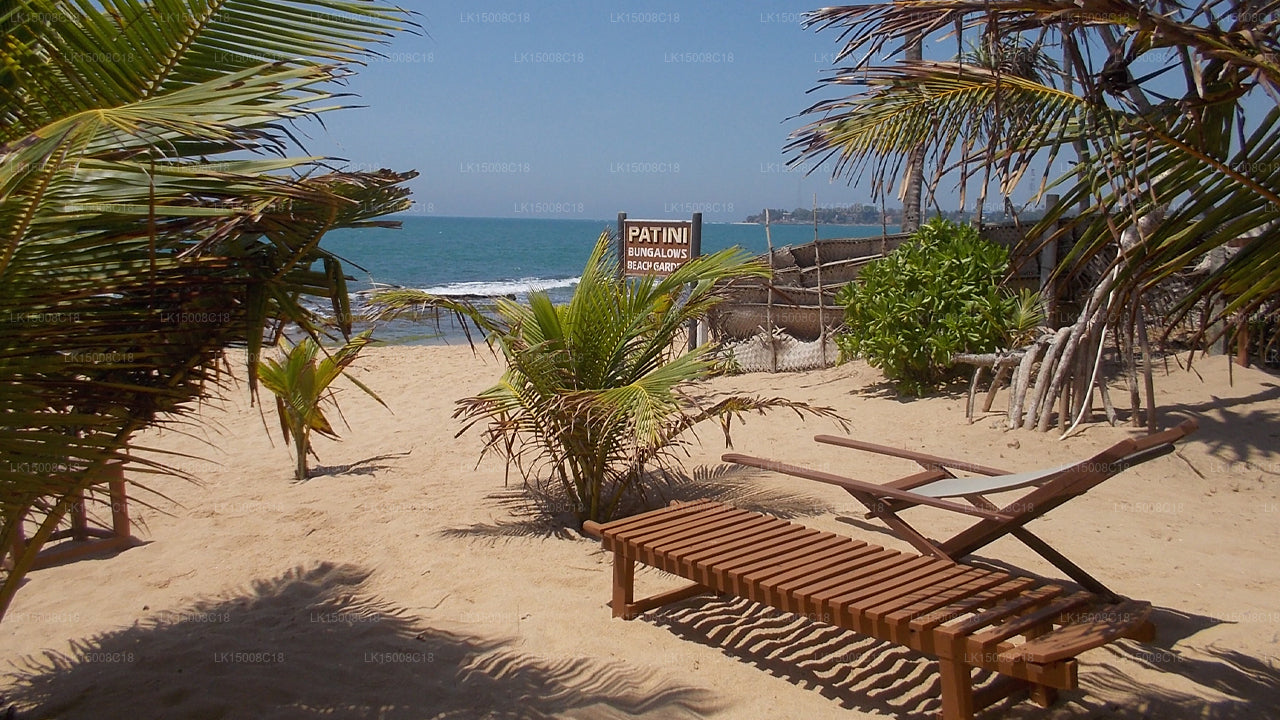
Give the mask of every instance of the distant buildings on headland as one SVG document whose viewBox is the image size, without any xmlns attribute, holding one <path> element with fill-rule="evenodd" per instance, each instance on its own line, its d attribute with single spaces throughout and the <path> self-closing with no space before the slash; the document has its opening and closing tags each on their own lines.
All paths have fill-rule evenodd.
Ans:
<svg viewBox="0 0 1280 720">
<path fill-rule="evenodd" d="M 897 226 L 901 224 L 902 208 L 882 208 L 876 205 L 855 203 L 850 205 L 818 207 L 816 211 L 817 223 L 823 225 L 844 225 Z M 792 210 L 768 209 L 770 224 L 813 224 L 815 211 L 807 208 L 796 208 Z M 940 214 L 945 219 L 960 222 L 970 222 L 974 216 L 974 211 L 945 211 L 940 213 L 936 210 L 928 209 L 923 212 L 926 219 Z M 1013 219 L 1005 211 L 988 211 L 983 214 L 983 223 L 995 223 Z M 764 224 L 765 220 L 765 210 L 747 217 L 744 222 Z M 1018 214 L 1021 220 L 1031 220 L 1039 217 L 1042 212 L 1029 209 Z"/>
</svg>

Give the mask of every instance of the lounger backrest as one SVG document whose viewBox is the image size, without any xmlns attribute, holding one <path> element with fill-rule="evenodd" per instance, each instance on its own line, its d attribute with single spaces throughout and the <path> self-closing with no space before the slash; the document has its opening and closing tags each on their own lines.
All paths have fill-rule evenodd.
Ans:
<svg viewBox="0 0 1280 720">
<path fill-rule="evenodd" d="M 1064 500 L 1079 496 L 1104 481 L 1134 466 L 1172 452 L 1175 442 L 1195 430 L 1198 426 L 1195 420 L 1188 420 L 1171 429 L 1142 438 L 1124 440 L 1104 450 L 1092 457 L 1065 470 L 1061 476 L 1046 483 L 1042 488 L 1055 488 L 1054 494 L 1061 494 Z M 1022 502 L 1032 498 L 1028 496 Z"/>
<path fill-rule="evenodd" d="M 1138 439 L 1127 439 L 1068 469 L 1000 510 L 1015 518 L 1012 522 L 983 519 L 945 543 L 947 552 L 953 557 L 963 556 L 997 536 L 1007 533 L 1011 527 L 1021 526 L 1084 493 L 1118 473 L 1141 462 L 1172 452 L 1173 443 L 1196 429 L 1198 424 L 1192 419 L 1164 432 Z"/>
</svg>

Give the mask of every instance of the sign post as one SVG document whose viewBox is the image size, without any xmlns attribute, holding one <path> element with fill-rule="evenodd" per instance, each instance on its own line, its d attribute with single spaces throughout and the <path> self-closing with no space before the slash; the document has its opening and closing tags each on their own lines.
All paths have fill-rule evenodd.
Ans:
<svg viewBox="0 0 1280 720">
<path fill-rule="evenodd" d="M 627 276 L 626 267 L 626 260 L 625 227 L 627 216 L 626 212 L 619 212 L 617 218 L 617 227 L 616 256 L 618 260 L 618 269 L 619 277 L 624 278 Z"/>
<path fill-rule="evenodd" d="M 618 213 L 619 246 L 618 253 L 620 270 L 625 278 L 649 275 L 664 277 L 673 273 L 688 261 L 700 255 L 701 247 L 702 213 L 694 213 L 690 221 L 654 220 L 629 220 L 625 213 Z M 698 323 L 691 323 L 689 330 L 690 336 L 690 349 L 696 348 L 698 341 Z"/>
</svg>

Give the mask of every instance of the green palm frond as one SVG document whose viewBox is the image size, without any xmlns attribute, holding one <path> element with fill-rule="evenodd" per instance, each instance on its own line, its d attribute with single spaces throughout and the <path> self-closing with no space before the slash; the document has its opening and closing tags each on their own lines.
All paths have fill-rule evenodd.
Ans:
<svg viewBox="0 0 1280 720">
<path fill-rule="evenodd" d="M 1259 32 L 1258 17 L 1265 16 L 1275 8 L 1249 6 L 1242 3 L 1208 0 L 1192 6 L 1172 6 L 1123 0 L 899 0 L 895 2 L 828 7 L 807 14 L 806 26 L 837 31 L 842 45 L 837 62 L 852 58 L 860 65 L 867 65 L 871 57 L 896 53 L 914 37 L 962 31 L 1009 34 L 1030 33 L 1038 35 L 1047 30 L 1060 35 L 1076 32 L 1086 34 L 1100 28 L 1116 28 L 1129 34 L 1132 43 L 1148 49 L 1187 47 L 1211 59 L 1268 77 L 1273 84 L 1280 79 L 1280 63 L 1275 53 L 1274 27 L 1263 27 L 1267 32 Z M 1209 17 L 1223 20 L 1207 33 L 1204 24 Z"/>
<path fill-rule="evenodd" d="M 1223 295 L 1231 299 L 1224 312 L 1251 312 L 1280 290 L 1280 260 L 1270 239 L 1280 220 L 1280 110 L 1271 110 L 1237 148 L 1223 142 L 1188 142 L 1192 122 L 1184 117 L 1171 124 L 1152 122 L 1128 143 L 1114 145 L 1110 166 L 1100 172 L 1094 165 L 1083 168 L 1095 175 L 1130 179 L 1126 184 L 1095 186 L 1079 182 L 1063 198 L 1063 204 L 1084 201 L 1098 208 L 1124 208 L 1128 211 L 1114 214 L 1111 227 L 1096 223 L 1086 227 L 1068 260 L 1078 266 L 1105 251 L 1115 235 L 1134 226 L 1147 207 L 1168 206 L 1164 219 L 1138 246 L 1125 251 L 1120 269 L 1123 288 L 1139 294 L 1172 275 L 1197 264 L 1207 252 L 1242 238 L 1254 238 L 1228 261 L 1199 279 L 1197 285 L 1174 307 L 1178 317 L 1186 314 L 1206 296 Z M 1054 214 L 1045 219 L 1045 224 L 1057 217 L 1066 226 L 1087 222 L 1087 216 L 1071 220 Z M 1133 197 L 1141 198 L 1141 206 L 1133 204 Z"/>
<path fill-rule="evenodd" d="M 846 177 L 853 183 L 869 170 L 875 178 L 898 176 L 913 149 L 926 146 L 937 178 L 956 168 L 981 163 L 998 167 L 1008 189 L 1013 186 L 1031 164 L 1043 162 L 1042 150 L 1055 157 L 1062 147 L 1094 133 L 1097 127 L 1123 121 L 1120 116 L 1089 105 L 1079 96 L 1033 80 L 1008 76 L 966 63 L 921 61 L 880 68 L 838 70 L 823 83 L 830 86 L 861 85 L 866 88 L 852 96 L 819 101 L 800 114 L 821 116 L 795 132 L 785 150 L 795 154 L 790 164 L 830 165 L 833 178 Z"/>
<path fill-rule="evenodd" d="M 824 87 L 857 86 L 854 95 L 817 102 L 803 113 L 817 118 L 795 135 L 787 149 L 797 154 L 792 163 L 830 164 L 834 177 L 871 175 L 878 190 L 900 175 L 908 150 L 923 143 L 935 168 L 934 184 L 949 171 L 959 171 L 963 204 L 966 180 L 994 172 L 1007 196 L 1033 166 L 1046 168 L 1035 196 L 1054 190 L 1062 200 L 1027 235 L 1037 239 L 1071 233 L 1079 239 L 1062 272 L 1073 274 L 1101 255 L 1113 259 L 1121 308 L 1161 280 L 1197 265 L 1209 253 L 1229 243 L 1244 246 L 1223 265 L 1196 279 L 1168 319 L 1171 323 L 1222 295 L 1221 312 L 1201 314 L 1203 322 L 1258 309 L 1280 290 L 1280 266 L 1273 241 L 1280 204 L 1280 174 L 1277 170 L 1280 120 L 1273 108 L 1264 117 L 1250 116 L 1246 105 L 1265 92 L 1268 108 L 1280 95 L 1280 23 L 1256 21 L 1275 10 L 1235 0 L 1206 0 L 1191 6 L 1098 0 L 909 0 L 900 2 L 826 8 L 809 15 L 810 26 L 838 31 L 842 67 L 824 82 Z M 1002 44 L 1028 33 L 1034 47 L 1060 49 L 1062 74 L 1038 73 L 1043 81 L 1062 80 L 1058 88 L 1026 79 L 992 54 L 990 72 L 966 64 L 974 55 L 949 63 L 914 62 L 883 66 L 876 60 L 921 37 L 969 33 Z M 1167 67 L 1184 83 L 1170 98 L 1168 85 L 1148 93 L 1143 83 Z M 1158 214 L 1164 219 L 1143 230 L 1135 246 L 1114 252 L 1121 238 Z M 1078 158 L 1067 170 L 1051 171 L 1065 147 Z M 1155 70 L 1137 79 L 1137 67 Z"/>
<path fill-rule="evenodd" d="M 7 607 L 27 568 L 80 492 L 95 489 L 104 463 L 123 459 L 148 472 L 162 471 L 163 463 L 127 452 L 128 439 L 139 430 L 180 416 L 224 381 L 219 364 L 225 347 L 246 346 L 252 384 L 263 339 L 291 321 L 313 335 L 320 329 L 300 300 L 306 295 L 329 300 L 349 333 L 345 280 L 338 260 L 317 244 L 328 229 L 390 223 L 377 218 L 408 206 L 407 172 L 330 173 L 313 157 L 288 157 L 290 124 L 342 106 L 337 84 L 391 32 L 413 27 L 403 11 L 380 2 L 312 0 L 249 1 L 15 0 L 0 4 L 5 40 L 0 45 L 0 416 L 0 454 L 16 462 L 0 463 L 0 547 L 10 547 L 21 515 L 37 508 L 40 526 L 0 585 L 0 613 Z"/>
<path fill-rule="evenodd" d="M 1001 75 L 1029 80 L 1039 83 L 1046 83 L 1049 78 L 1061 75 L 1059 63 L 1045 53 L 1043 45 L 1026 39 L 1019 35 L 1002 35 L 990 33 L 984 35 L 981 40 L 970 44 L 968 49 L 960 58 L 963 63 L 990 70 Z"/>
<path fill-rule="evenodd" d="M 70 0 L 21 0 L 6 20 L 11 54 L 22 61 L 15 67 L 0 66 L 0 142 L 24 135 L 68 115 L 169 94 L 234 73 L 274 63 L 290 68 L 321 65 L 342 66 L 370 56 L 375 46 L 409 26 L 402 10 L 381 3 L 337 0 L 154 0 L 144 3 L 133 0 L 109 0 L 92 4 Z"/>
</svg>

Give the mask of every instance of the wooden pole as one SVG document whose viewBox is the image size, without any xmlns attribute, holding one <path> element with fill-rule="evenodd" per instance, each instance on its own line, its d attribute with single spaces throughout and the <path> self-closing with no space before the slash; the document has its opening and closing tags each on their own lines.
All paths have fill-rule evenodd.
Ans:
<svg viewBox="0 0 1280 720">
<path fill-rule="evenodd" d="M 1210 317 L 1215 318 L 1209 327 L 1208 336 L 1217 338 L 1206 348 L 1209 355 L 1225 355 L 1228 350 L 1228 341 L 1226 323 L 1224 318 L 1225 300 L 1221 295 L 1215 295 L 1211 303 Z"/>
<path fill-rule="evenodd" d="M 1022 419 L 1032 367 L 1038 358 L 1041 351 L 1047 344 L 1043 339 L 1038 339 L 1030 345 L 1018 364 L 1011 383 L 1007 415 L 1007 429 L 1012 430 L 1022 427 Z"/>
<path fill-rule="evenodd" d="M 690 237 L 690 261 L 700 256 L 701 250 L 702 213 L 697 212 L 692 214 L 692 225 Z M 690 352 L 694 351 L 698 346 L 698 331 L 699 321 L 694 320 L 689 322 L 689 348 Z"/>
<path fill-rule="evenodd" d="M 1136 310 L 1132 308 L 1126 316 L 1125 339 L 1125 356 L 1131 411 L 1131 425 L 1137 427 L 1142 425 L 1141 399 L 1138 383 L 1136 337 Z"/>
<path fill-rule="evenodd" d="M 616 250 L 618 261 L 618 267 L 619 277 L 622 278 L 626 276 L 625 239 L 624 236 L 624 227 L 627 216 L 626 212 L 619 212 L 617 216 L 617 233 Z"/>
<path fill-rule="evenodd" d="M 1137 310 L 1137 337 L 1143 353 L 1144 370 L 1143 375 L 1146 398 L 1146 407 L 1145 416 L 1147 431 L 1149 435 L 1157 433 L 1159 429 L 1159 423 L 1154 395 L 1153 370 L 1153 359 L 1146 324 L 1145 311 L 1139 302 Z"/>
<path fill-rule="evenodd" d="M 1114 411 L 1110 408 L 1110 402 L 1106 394 L 1106 386 L 1105 379 L 1099 378 L 1099 370 L 1104 351 L 1107 331 L 1107 326 L 1103 322 L 1097 342 L 1097 349 L 1094 360 L 1088 374 L 1087 384 L 1085 384 L 1087 397 L 1075 413 L 1073 421 L 1070 426 L 1058 439 L 1065 439 L 1079 425 L 1092 410 L 1093 389 L 1095 385 L 1100 388 L 1104 404 L 1108 409 L 1108 419 L 1111 419 Z"/>
<path fill-rule="evenodd" d="M 122 538 L 128 538 L 131 534 L 131 527 L 128 512 L 126 485 L 123 474 L 123 463 L 116 462 L 105 466 L 108 477 L 109 496 L 111 504 L 112 524 L 112 531 L 115 536 Z"/>
<path fill-rule="evenodd" d="M 1247 314 L 1242 312 L 1237 318 L 1235 335 L 1236 351 L 1235 358 L 1236 364 L 1246 368 L 1250 366 L 1250 328 Z"/>
<path fill-rule="evenodd" d="M 1039 252 L 1039 266 L 1041 302 L 1045 310 L 1046 316 L 1051 327 L 1057 327 L 1058 314 L 1057 301 L 1058 291 L 1054 275 L 1058 262 L 1058 243 L 1056 239 L 1048 242 L 1042 237 L 1041 241 L 1042 245 Z M 1046 195 L 1046 208 L 1051 211 L 1058 205 L 1060 198 L 1055 194 Z M 1056 223 L 1047 231 L 1050 236 L 1055 235 L 1057 227 Z"/>
<path fill-rule="evenodd" d="M 888 252 L 887 245 L 887 216 L 883 195 L 881 198 L 880 211 L 882 231 L 881 238 L 881 257 L 886 256 Z M 900 224 L 899 232 L 904 232 Z"/>
<path fill-rule="evenodd" d="M 817 271 L 818 304 L 819 326 L 820 331 L 819 338 L 822 367 L 827 367 L 825 311 L 824 288 L 822 273 L 822 261 L 820 255 L 820 247 L 817 217 L 816 192 L 813 196 L 813 222 L 815 263 Z"/>
<path fill-rule="evenodd" d="M 773 286 L 775 261 L 771 237 L 770 214 L 766 207 L 765 212 L 765 222 L 766 238 L 769 261 L 770 275 L 767 283 L 766 326 L 767 341 L 770 346 L 771 359 L 770 372 L 777 373 L 777 354 L 776 346 L 773 341 L 773 325 L 772 312 L 774 291 Z"/>
<path fill-rule="evenodd" d="M 1051 412 L 1052 405 L 1056 399 L 1051 391 L 1052 379 L 1057 371 L 1057 361 L 1067 342 L 1072 328 L 1068 326 L 1059 329 L 1048 346 L 1032 391 L 1032 401 L 1030 407 L 1026 413 L 1023 426 L 1027 429 L 1039 427 L 1043 431 L 1048 430 L 1048 418 Z"/>
</svg>

